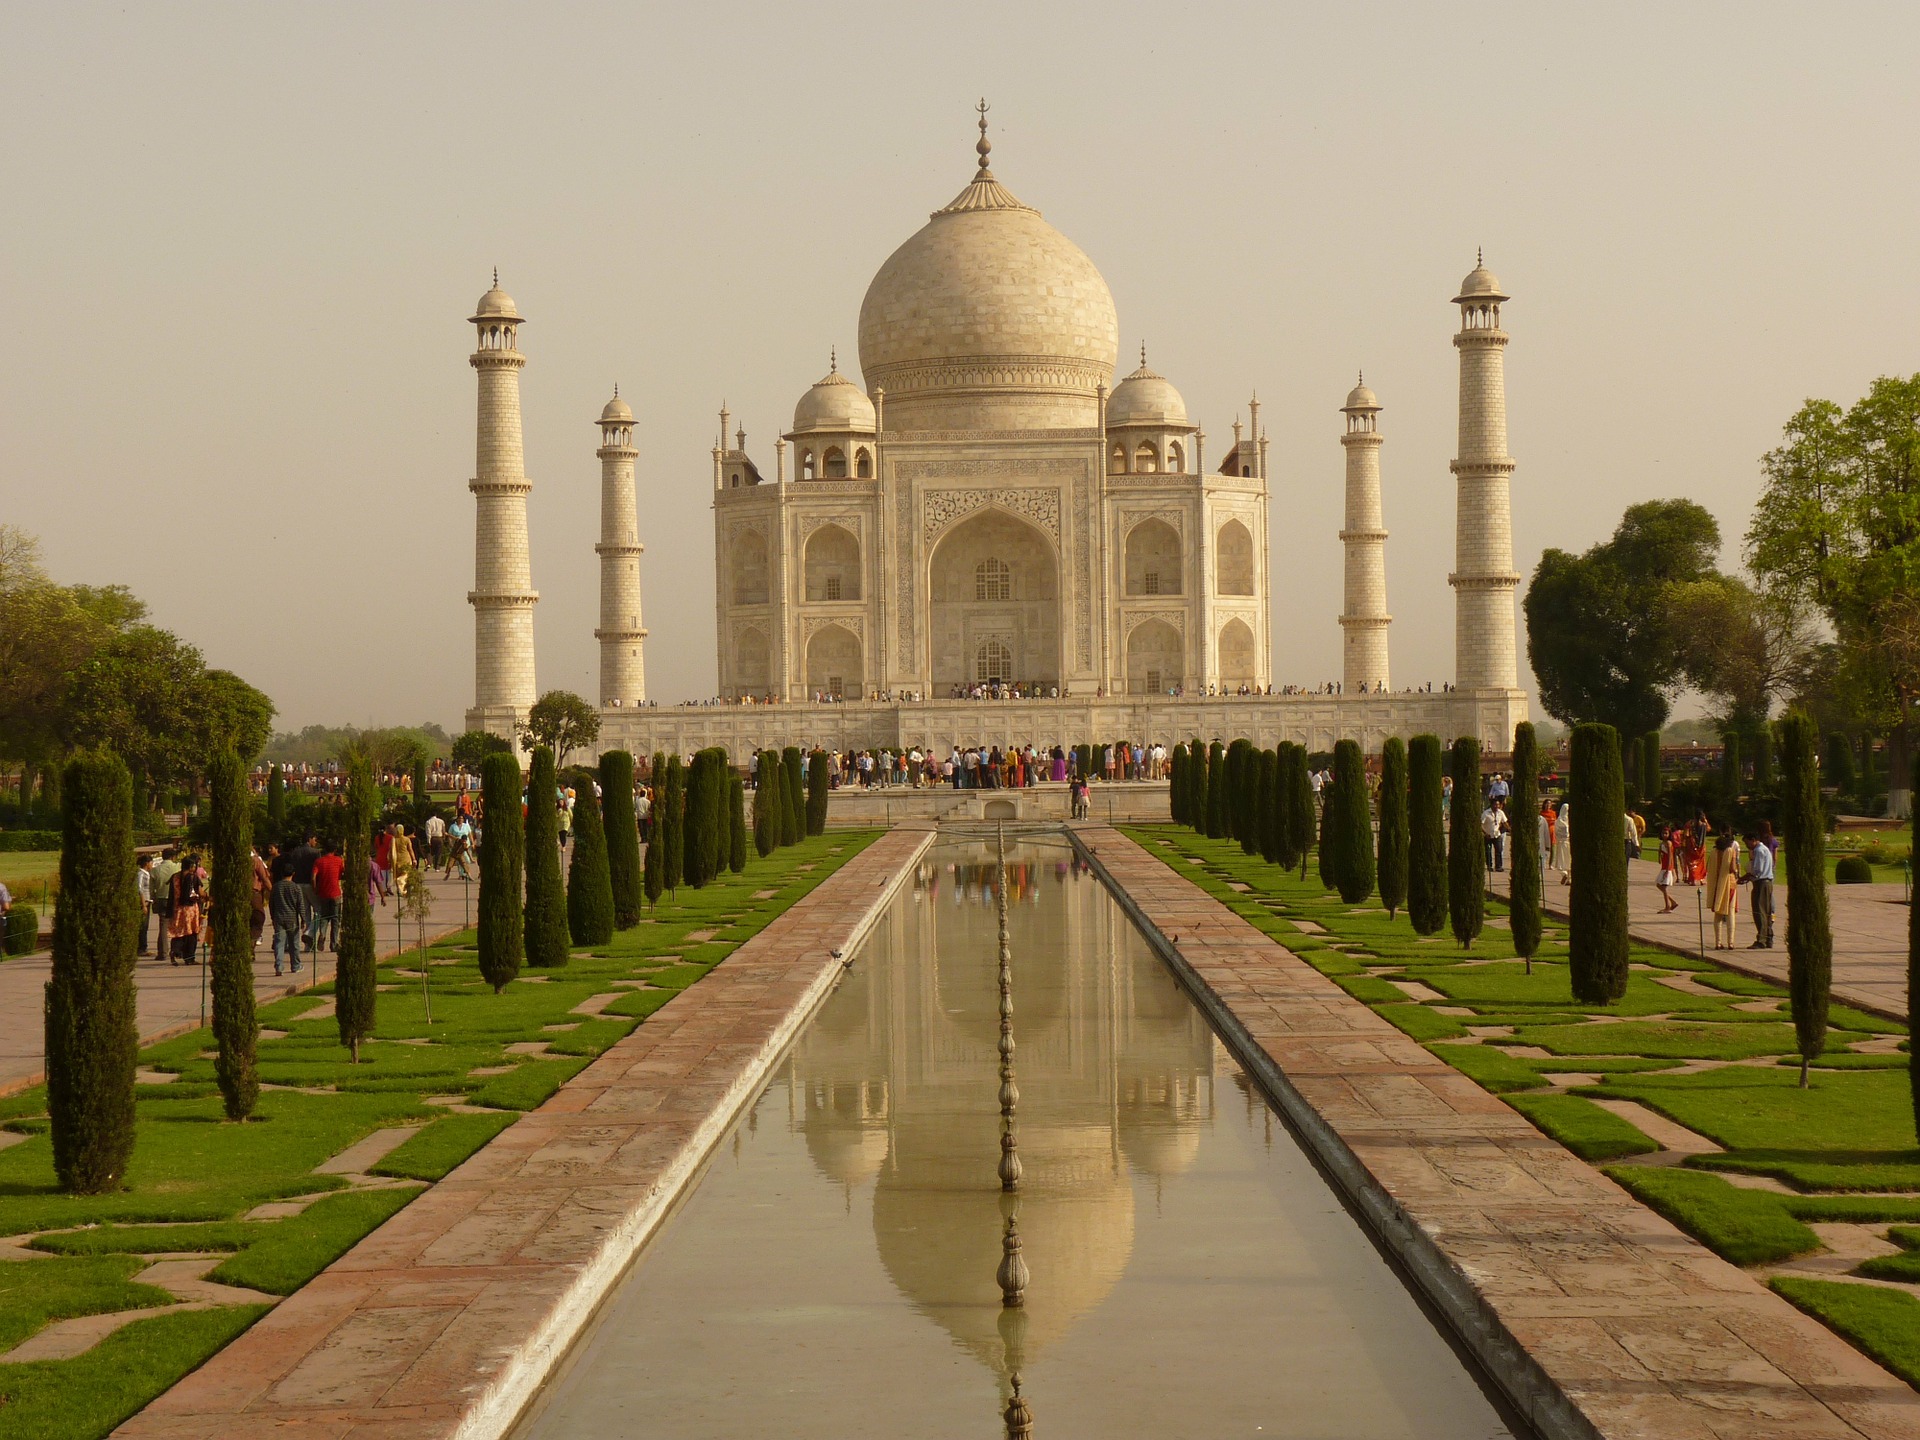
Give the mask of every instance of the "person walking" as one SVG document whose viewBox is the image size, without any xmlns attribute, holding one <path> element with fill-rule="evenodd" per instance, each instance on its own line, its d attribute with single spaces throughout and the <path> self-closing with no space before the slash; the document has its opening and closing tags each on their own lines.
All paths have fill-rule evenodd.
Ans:
<svg viewBox="0 0 1920 1440">
<path fill-rule="evenodd" d="M 370 858 L 369 873 L 369 883 L 373 893 L 377 894 L 380 906 L 385 907 L 391 892 L 391 870 L 393 850 L 393 839 L 390 828 L 381 828 L 375 836 Z"/>
<path fill-rule="evenodd" d="M 474 831 L 472 825 L 465 815 L 459 815 L 448 829 L 446 862 L 443 874 L 443 879 L 450 879 L 454 868 L 457 864 L 463 879 L 472 879 L 468 863 L 468 856 L 472 848 Z"/>
<path fill-rule="evenodd" d="M 392 839 L 390 851 L 390 865 L 393 887 L 403 898 L 408 895 L 415 880 L 416 857 L 412 842 L 403 824 L 395 823 L 392 827 Z"/>
<path fill-rule="evenodd" d="M 434 868 L 439 868 L 443 865 L 448 829 L 447 823 L 436 810 L 428 816 L 424 826 L 424 831 L 428 848 L 428 864 Z"/>
<path fill-rule="evenodd" d="M 252 863 L 252 880 L 249 893 L 249 924 L 252 947 L 257 952 L 267 920 L 272 887 L 275 882 L 267 859 L 263 857 L 259 847 L 255 847 L 250 858 Z M 266 847 L 269 856 L 277 855 L 277 848 L 270 845 Z"/>
<path fill-rule="evenodd" d="M 149 953 L 151 919 L 153 911 L 152 872 L 154 857 L 150 854 L 143 854 L 138 858 L 136 880 L 141 910 L 137 955 L 143 957 Z M 4 899 L 0 899 L 0 933 L 4 933 L 4 922 L 7 906 Z M 0 885 L 0 893 L 4 893 L 4 885 Z"/>
<path fill-rule="evenodd" d="M 283 954 L 295 974 L 301 970 L 302 933 L 307 912 L 304 891 L 288 872 L 272 886 L 269 903 L 273 927 L 272 953 L 275 975 L 283 975 Z"/>
<path fill-rule="evenodd" d="M 202 923 L 201 906 L 204 893 L 204 876 L 196 857 L 190 855 L 171 878 L 170 910 L 168 926 L 171 965 L 196 964 Z"/>
<path fill-rule="evenodd" d="M 1562 800 L 1556 809 L 1552 862 L 1559 874 L 1561 886 L 1570 886 L 1571 859 L 1571 807 L 1569 802 Z"/>
<path fill-rule="evenodd" d="M 1662 913 L 1668 913 L 1679 908 L 1671 893 L 1675 875 L 1675 855 L 1676 841 L 1673 827 L 1669 826 L 1663 831 L 1659 851 L 1656 884 L 1662 898 Z"/>
<path fill-rule="evenodd" d="M 1751 902 L 1756 938 L 1748 948 L 1774 949 L 1775 898 L 1774 893 L 1777 869 L 1775 843 L 1770 822 L 1761 822 L 1758 832 L 1749 837 L 1750 854 L 1748 872 L 1742 883 L 1752 884 Z"/>
<path fill-rule="evenodd" d="M 154 954 L 168 953 L 170 958 L 170 928 L 173 878 L 181 868 L 176 860 L 177 849 L 170 846 L 163 849 L 160 859 L 154 863 L 149 873 L 149 886 L 156 925 Z"/>
<path fill-rule="evenodd" d="M 314 866 L 315 907 L 310 922 L 310 942 L 308 949 L 317 955 L 321 947 L 338 954 L 338 944 L 340 909 L 343 892 L 344 860 L 339 841 L 330 841 Z"/>
<path fill-rule="evenodd" d="M 1486 852 L 1487 869 L 1492 873 L 1504 870 L 1503 833 L 1506 824 L 1501 801 L 1493 799 L 1488 802 L 1482 813 L 1480 820 Z"/>
<path fill-rule="evenodd" d="M 1740 879 L 1737 852 L 1730 832 L 1717 835 L 1707 866 L 1706 879 L 1708 899 L 1714 918 L 1714 949 L 1734 949 L 1734 929 L 1737 912 L 1737 888 Z"/>
</svg>

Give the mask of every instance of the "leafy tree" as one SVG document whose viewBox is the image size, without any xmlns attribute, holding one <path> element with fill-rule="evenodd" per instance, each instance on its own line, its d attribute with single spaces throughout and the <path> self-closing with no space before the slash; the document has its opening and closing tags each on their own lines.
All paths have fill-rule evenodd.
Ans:
<svg viewBox="0 0 1920 1440">
<path fill-rule="evenodd" d="M 1663 783 L 1661 770 L 1662 748 L 1661 735 L 1658 729 L 1647 733 L 1643 738 L 1643 757 L 1641 765 L 1641 793 L 1644 802 L 1650 806 L 1658 802 L 1663 791 Z"/>
<path fill-rule="evenodd" d="M 496 753 L 511 753 L 513 748 L 507 740 L 489 732 L 476 730 L 464 732 L 451 742 L 451 758 L 454 764 L 472 774 L 479 773 L 487 756 Z"/>
<path fill-rule="evenodd" d="M 728 833 L 728 869 L 735 874 L 744 873 L 747 861 L 744 778 L 729 768 L 727 797 Z"/>
<path fill-rule="evenodd" d="M 1572 888 L 1569 899 L 1569 947 L 1572 994 L 1583 1004 L 1610 1005 L 1625 995 L 1629 971 L 1629 948 L 1624 789 L 1619 757 L 1618 733 L 1610 726 L 1590 722 L 1573 728 L 1570 750 L 1569 802 L 1576 821 L 1571 838 Z"/>
<path fill-rule="evenodd" d="M 1438 736 L 1427 734 L 1414 737 L 1409 746 L 1409 841 L 1408 910 L 1414 930 L 1423 936 L 1437 933 L 1448 919 L 1448 887 L 1447 844 L 1443 803 L 1442 746 Z"/>
<path fill-rule="evenodd" d="M 1376 876 L 1373 829 L 1363 757 L 1357 741 L 1344 738 L 1336 743 L 1332 794 L 1330 804 L 1330 826 L 1338 859 L 1335 882 L 1343 901 L 1356 905 L 1373 894 Z"/>
<path fill-rule="evenodd" d="M 1721 784 L 1724 793 L 1730 801 L 1746 791 L 1740 736 L 1737 732 L 1729 730 L 1722 733 Z"/>
<path fill-rule="evenodd" d="M 1825 1050 L 1832 972 L 1832 946 L 1825 863 L 1825 830 L 1817 755 L 1818 732 L 1810 716 L 1792 711 L 1782 723 L 1782 809 L 1788 888 L 1787 937 L 1790 1003 L 1801 1059 L 1800 1086 L 1808 1087 L 1809 1065 Z"/>
<path fill-rule="evenodd" d="M 556 767 L 565 765 L 568 754 L 575 748 L 591 745 L 598 738 L 600 727 L 599 713 L 583 698 L 569 691 L 553 690 L 543 695 L 531 706 L 521 727 L 522 747 L 530 751 L 542 746 L 552 750 Z"/>
<path fill-rule="evenodd" d="M 286 818 L 286 793 L 283 773 L 280 764 L 273 764 L 269 769 L 265 800 L 265 806 L 268 817 L 277 825 L 283 824 Z"/>
<path fill-rule="evenodd" d="M 1290 871 L 1299 861 L 1302 843 L 1294 822 L 1293 795 L 1293 770 L 1295 763 L 1295 747 L 1291 742 L 1281 741 L 1275 751 L 1276 791 L 1272 798 L 1276 849 L 1276 862 L 1282 870 Z"/>
<path fill-rule="evenodd" d="M 1308 861 L 1314 850 L 1318 816 L 1308 772 L 1308 756 L 1304 745 L 1295 744 L 1290 778 L 1293 833 L 1299 845 L 1299 862 L 1301 878 L 1306 878 Z"/>
<path fill-rule="evenodd" d="M 570 951 L 566 898 L 562 880 L 558 840 L 557 787 L 554 752 L 543 744 L 533 747 L 526 784 L 525 849 L 525 952 L 528 965 L 535 968 L 555 968 L 567 965 Z"/>
<path fill-rule="evenodd" d="M 572 943 L 588 947 L 610 943 L 615 929 L 615 910 L 608 843 L 600 802 L 595 799 L 591 785 L 578 787 L 575 806 L 573 853 L 567 872 L 567 924 Z"/>
<path fill-rule="evenodd" d="M 203 755 L 224 745 L 232 745 L 244 766 L 250 765 L 269 740 L 275 709 L 269 697 L 231 672 L 221 669 L 205 670 L 198 679 L 192 699 L 194 735 Z"/>
<path fill-rule="evenodd" d="M 369 767 L 363 758 L 349 762 L 346 829 L 339 938 L 336 956 L 336 1021 L 340 1039 L 357 1065 L 362 1042 L 374 1032 L 377 1008 L 376 941 L 369 889 L 371 835 L 379 796 Z M 493 980 L 489 945 L 487 859 L 483 848 L 480 931 L 480 965 L 483 976 Z M 518 770 L 509 756 L 506 763 L 512 771 L 511 804 L 515 833 L 518 829 Z M 518 913 L 516 877 L 513 912 L 515 937 L 514 971 L 518 969 Z M 493 844 L 490 822 L 488 844 Z"/>
<path fill-rule="evenodd" d="M 1279 755 L 1276 749 L 1264 749 L 1257 754 L 1258 770 L 1256 809 L 1261 855 L 1270 864 L 1280 864 L 1280 829 L 1283 813 Z"/>
<path fill-rule="evenodd" d="M 629 928 L 640 920 L 644 900 L 643 875 L 634 800 L 634 757 L 626 750 L 610 750 L 602 754 L 599 773 L 615 923 L 619 929 Z"/>
<path fill-rule="evenodd" d="M 206 769 L 211 792 L 211 880 L 210 912 L 212 1027 L 216 1044 L 215 1074 L 228 1120 L 246 1120 L 256 1105 L 259 1088 L 256 1060 L 258 1028 L 255 1018 L 250 896 L 253 885 L 252 806 L 243 762 L 229 746 L 214 752 Z"/>
<path fill-rule="evenodd" d="M 1217 739 L 1209 747 L 1208 756 L 1207 805 L 1205 834 L 1209 838 L 1218 839 L 1225 838 L 1229 832 L 1229 798 L 1226 770 L 1226 749 Z"/>
<path fill-rule="evenodd" d="M 1760 589 L 1740 578 L 1715 574 L 1670 588 L 1665 604 L 1685 622 L 1677 626 L 1686 678 L 1707 700 L 1723 727 L 1750 734 L 1763 724 L 1777 703 L 1805 689 L 1819 647 L 1810 603 L 1787 588 Z"/>
<path fill-rule="evenodd" d="M 1228 816 L 1231 836 L 1239 842 L 1244 854 L 1257 853 L 1258 838 L 1255 826 L 1255 798 L 1251 767 L 1256 753 L 1250 741 L 1241 738 L 1233 740 L 1228 748 L 1229 806 Z"/>
<path fill-rule="evenodd" d="M 1754 794 L 1765 794 L 1773 789 L 1773 758 L 1771 726 L 1764 719 L 1754 730 L 1752 738 L 1752 789 Z"/>
<path fill-rule="evenodd" d="M 1720 539 L 1717 523 L 1706 509 L 1689 500 L 1648 501 L 1629 507 L 1612 538 L 1579 555 L 1548 548 L 1537 565 L 1524 601 L 1530 659 L 1547 713 L 1568 724 L 1597 718 L 1636 735 L 1661 726 L 1686 675 L 1685 622 L 1668 598 L 1674 587 L 1712 576 Z"/>
<path fill-rule="evenodd" d="M 808 788 L 806 818 L 806 834 L 810 836 L 824 835 L 828 817 L 830 797 L 830 758 L 825 750 L 816 749 L 811 754 L 807 767 Z"/>
<path fill-rule="evenodd" d="M 685 780 L 682 762 L 678 754 L 668 755 L 655 813 L 653 841 L 662 848 L 662 880 L 667 893 L 676 894 L 684 875 Z"/>
<path fill-rule="evenodd" d="M 1470 947 L 1483 928 L 1486 881 L 1486 860 L 1480 823 L 1480 751 L 1477 739 L 1460 736 L 1453 745 L 1451 755 L 1453 790 L 1449 811 L 1449 834 L 1447 852 L 1448 912 L 1454 936 L 1463 947 Z"/>
<path fill-rule="evenodd" d="M 764 859 L 780 846 L 784 802 L 779 794 L 783 769 L 774 750 L 761 751 L 756 771 L 753 813 L 754 846 L 757 854 Z"/>
<path fill-rule="evenodd" d="M 1512 943 L 1530 975 L 1532 959 L 1539 947 L 1543 935 L 1542 868 L 1538 834 L 1539 817 L 1542 806 L 1539 785 L 1539 754 L 1533 724 L 1523 721 L 1516 724 L 1513 745 L 1513 781 L 1511 789 L 1511 836 L 1509 908 Z"/>
<path fill-rule="evenodd" d="M 1409 855 L 1407 754 L 1404 742 L 1396 736 L 1384 741 L 1378 803 L 1379 817 L 1377 872 L 1379 894 L 1391 920 L 1407 900 Z"/>
<path fill-rule="evenodd" d="M 137 1047 L 134 968 L 139 902 L 135 888 L 130 777 L 119 757 L 94 751 L 78 756 L 67 765 L 63 781 L 64 815 L 59 887 L 53 930 L 51 972 L 44 1001 L 47 1098 L 55 1174 L 60 1187 L 69 1193 L 98 1194 L 117 1189 L 124 1179 L 135 1135 L 134 1084 Z"/>
<path fill-rule="evenodd" d="M 783 815 L 782 830 L 782 845 L 796 845 L 805 835 L 805 795 L 800 751 L 797 746 L 787 746 L 781 754 L 783 772 L 781 793 L 787 808 Z"/>
<path fill-rule="evenodd" d="M 1854 763 L 1852 741 L 1843 734 L 1831 733 L 1827 736 L 1824 775 L 1827 783 L 1835 787 L 1841 795 L 1853 794 L 1857 781 L 1857 775 Z"/>
</svg>

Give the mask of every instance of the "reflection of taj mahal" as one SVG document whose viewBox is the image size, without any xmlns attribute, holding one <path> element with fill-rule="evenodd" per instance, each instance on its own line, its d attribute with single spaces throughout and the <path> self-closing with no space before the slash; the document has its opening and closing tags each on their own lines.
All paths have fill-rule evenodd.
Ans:
<svg viewBox="0 0 1920 1440">
<path fill-rule="evenodd" d="M 836 363 L 799 398 L 790 429 L 756 460 L 724 407 L 713 455 L 718 693 L 740 705 L 645 709 L 632 410 L 616 395 L 600 415 L 602 739 L 635 751 L 798 744 L 843 747 L 1243 735 L 1265 746 L 1287 738 L 1321 749 L 1348 735 L 1375 751 L 1388 734 L 1471 734 L 1504 751 L 1527 703 L 1517 685 L 1501 288 L 1482 265 L 1461 284 L 1460 368 L 1455 688 L 1438 693 L 1391 690 L 1378 399 L 1362 382 L 1344 402 L 1345 576 L 1341 694 L 1264 693 L 1273 687 L 1267 441 L 1254 400 L 1226 443 L 1212 446 L 1173 385 L 1146 365 L 1121 375 L 1115 301 L 1089 257 L 994 178 L 982 115 L 978 173 L 880 266 L 859 314 L 859 384 Z M 477 695 L 468 723 L 505 731 L 533 700 L 532 605 L 525 530 L 528 483 L 520 464 L 518 312 L 496 283 L 475 314 L 481 389 L 476 606 Z M 1013 711 L 953 710 L 963 691 L 1022 686 Z M 1218 695 L 1234 696 L 1233 719 L 1206 713 Z"/>
</svg>

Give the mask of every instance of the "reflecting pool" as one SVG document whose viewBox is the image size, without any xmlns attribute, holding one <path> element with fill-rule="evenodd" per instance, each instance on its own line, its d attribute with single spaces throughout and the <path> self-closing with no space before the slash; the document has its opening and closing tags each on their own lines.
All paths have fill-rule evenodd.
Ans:
<svg viewBox="0 0 1920 1440">
<path fill-rule="evenodd" d="M 1486 1440 L 1515 1433 L 1108 895 L 1055 838 L 1010 847 L 1007 887 L 1014 1113 L 1004 1117 L 996 873 L 985 845 L 936 843 L 765 1091 L 617 1292 L 519 1433 L 529 1437 L 1002 1436 L 1015 1372 L 1037 1436 L 1077 1437 L 1266 1435 L 1350 1440 L 1438 1437 Z M 1019 1306 L 1003 1303 L 1009 1217 L 1027 1273 Z M 1018 1157 L 1017 1189 L 1002 1188 L 1006 1149 Z"/>
</svg>

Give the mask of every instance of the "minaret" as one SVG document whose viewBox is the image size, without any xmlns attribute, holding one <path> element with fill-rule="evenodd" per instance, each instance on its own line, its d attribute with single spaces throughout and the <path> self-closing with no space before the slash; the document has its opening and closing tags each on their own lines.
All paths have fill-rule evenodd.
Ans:
<svg viewBox="0 0 1920 1440">
<path fill-rule="evenodd" d="M 647 633 L 641 622 L 640 558 L 645 548 L 638 541 L 633 415 L 628 405 L 619 398 L 618 387 L 599 420 L 602 444 L 596 453 L 601 462 L 602 501 L 600 542 L 594 547 L 601 561 L 600 624 L 594 634 L 600 645 L 600 707 L 631 708 L 645 703 L 643 643 Z"/>
<path fill-rule="evenodd" d="M 512 299 L 499 287 L 496 270 L 493 287 L 481 299 L 471 320 L 477 331 L 479 348 L 469 358 L 478 375 L 477 472 L 469 484 L 477 503 L 475 588 L 468 597 L 475 610 L 475 705 L 465 716 L 468 730 L 486 730 L 510 739 L 536 699 L 533 609 L 539 595 L 531 587 L 526 497 L 532 488 L 525 473 L 518 374 L 526 359 L 517 347 L 517 328 L 522 322 Z"/>
<path fill-rule="evenodd" d="M 1500 327 L 1500 304 L 1506 300 L 1496 277 L 1479 262 L 1453 301 L 1461 307 L 1462 327 L 1453 340 L 1461 355 L 1458 454 L 1451 468 L 1457 479 L 1456 571 L 1448 578 L 1456 593 L 1456 686 L 1463 690 L 1513 690 L 1518 688 L 1514 594 L 1519 582 L 1512 558 L 1510 479 L 1514 465 L 1507 452 L 1507 425 L 1503 359 L 1508 336 Z"/>
<path fill-rule="evenodd" d="M 1384 546 L 1387 536 L 1383 520 L 1380 473 L 1380 449 L 1384 439 L 1376 429 L 1380 403 L 1361 377 L 1341 408 L 1348 419 L 1341 443 L 1346 451 L 1346 493 L 1345 528 L 1339 533 L 1345 550 L 1345 607 L 1340 619 L 1344 632 L 1343 690 L 1350 695 L 1389 686 L 1388 632 L 1391 616 L 1387 613 Z"/>
</svg>

